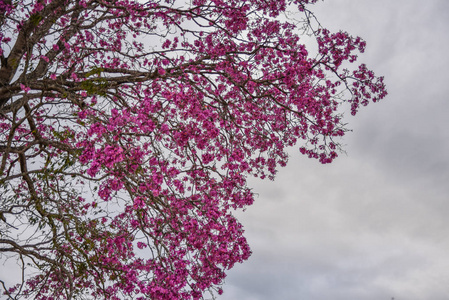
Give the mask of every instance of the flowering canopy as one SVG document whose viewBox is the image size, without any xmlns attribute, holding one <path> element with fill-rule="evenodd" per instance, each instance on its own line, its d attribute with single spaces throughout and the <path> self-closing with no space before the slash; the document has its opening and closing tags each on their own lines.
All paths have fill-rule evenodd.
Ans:
<svg viewBox="0 0 449 300">
<path fill-rule="evenodd" d="M 351 71 L 347 68 L 356 60 L 355 51 L 363 52 L 366 42 L 345 32 L 332 33 L 320 26 L 308 7 L 317 0 L 150 0 L 144 3 L 132 0 L 0 0 L 0 154 L 0 257 L 17 261 L 23 272 L 22 281 L 13 286 L 0 277 L 4 292 L 9 298 L 58 299 L 201 299 L 208 293 L 220 294 L 226 270 L 247 259 L 251 253 L 241 225 L 232 215 L 232 210 L 252 204 L 254 196 L 245 181 L 248 176 L 273 178 L 277 167 L 287 163 L 286 147 L 300 143 L 300 152 L 323 163 L 332 162 L 339 149 L 338 140 L 347 130 L 342 121 L 341 104 L 349 103 L 352 115 L 361 106 L 386 96 L 384 83 L 362 64 Z M 299 32 L 317 42 L 316 53 L 309 53 Z M 287 11 L 297 13 L 292 20 Z"/>
</svg>

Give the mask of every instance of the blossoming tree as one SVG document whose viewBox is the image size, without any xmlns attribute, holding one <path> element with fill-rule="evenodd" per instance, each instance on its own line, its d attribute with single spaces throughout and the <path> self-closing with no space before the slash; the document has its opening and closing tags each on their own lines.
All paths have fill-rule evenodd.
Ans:
<svg viewBox="0 0 449 300">
<path fill-rule="evenodd" d="M 247 176 L 274 178 L 277 167 L 287 163 L 286 147 L 298 144 L 300 152 L 323 163 L 330 163 L 339 151 L 338 139 L 346 133 L 341 107 L 345 102 L 353 115 L 361 105 L 384 98 L 386 91 L 381 77 L 376 77 L 364 64 L 351 68 L 358 52 L 363 52 L 366 42 L 345 32 L 332 33 L 320 26 L 310 9 L 316 0 L 150 0 L 144 3 L 132 0 L 0 0 L 0 196 L 0 261 L 16 262 L 19 282 L 11 283 L 4 269 L 0 272 L 3 295 L 12 299 L 198 299 L 221 294 L 226 270 L 250 257 L 250 249 L 243 235 L 242 225 L 232 215 L 233 210 L 253 204 L 253 195 L 246 183 Z M 316 52 L 308 52 L 305 41 L 315 41 Z"/>
</svg>

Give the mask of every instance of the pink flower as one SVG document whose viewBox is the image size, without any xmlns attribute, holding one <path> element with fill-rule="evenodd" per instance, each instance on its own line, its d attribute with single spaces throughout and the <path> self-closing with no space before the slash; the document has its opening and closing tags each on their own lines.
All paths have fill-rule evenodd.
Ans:
<svg viewBox="0 0 449 300">
<path fill-rule="evenodd" d="M 145 248 L 148 246 L 146 244 L 142 242 L 138 242 L 137 245 L 138 248 L 141 249 Z"/>
<path fill-rule="evenodd" d="M 26 94 L 32 89 L 28 87 L 23 84 L 20 84 L 20 87 Z"/>
</svg>

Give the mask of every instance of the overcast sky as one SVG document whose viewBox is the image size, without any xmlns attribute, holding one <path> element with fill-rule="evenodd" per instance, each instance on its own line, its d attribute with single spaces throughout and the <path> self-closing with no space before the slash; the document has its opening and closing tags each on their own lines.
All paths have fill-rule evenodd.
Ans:
<svg viewBox="0 0 449 300">
<path fill-rule="evenodd" d="M 327 0 L 312 7 L 323 26 L 333 30 L 343 29 L 354 35 L 359 35 L 367 41 L 367 50 L 360 59 L 379 75 L 384 75 L 389 94 L 385 100 L 362 109 L 355 118 L 347 114 L 346 120 L 354 131 L 345 137 L 347 155 L 342 155 L 331 165 L 322 165 L 301 155 L 295 150 L 291 151 L 291 157 L 288 167 L 282 169 L 274 182 L 251 180 L 250 184 L 259 195 L 254 205 L 238 215 L 246 230 L 246 235 L 254 253 L 249 260 L 229 271 L 221 300 L 392 300 L 449 300 L 449 57 L 449 0 Z"/>
<path fill-rule="evenodd" d="M 314 9 L 323 26 L 335 30 L 342 29 L 364 38 L 368 45 L 362 60 L 379 75 L 384 75 L 389 94 L 382 102 L 370 105 L 354 117 L 347 114 L 348 125 L 355 130 L 342 141 L 346 144 L 347 155 L 343 155 L 332 164 L 323 166 L 292 150 L 289 165 L 281 170 L 275 182 L 262 182 L 254 180 L 250 183 L 259 195 L 254 205 L 238 215 L 246 230 L 246 234 L 253 251 L 252 258 L 229 272 L 221 300 L 294 300 L 391 300 L 449 300 L 449 59 L 449 0 L 329 0 L 317 4 Z"/>
</svg>

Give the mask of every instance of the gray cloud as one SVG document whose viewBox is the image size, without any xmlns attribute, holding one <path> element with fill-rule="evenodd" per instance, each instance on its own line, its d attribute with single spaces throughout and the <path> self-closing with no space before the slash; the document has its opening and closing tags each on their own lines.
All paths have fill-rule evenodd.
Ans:
<svg viewBox="0 0 449 300">
<path fill-rule="evenodd" d="M 390 95 L 379 104 L 371 104 L 354 118 L 347 116 L 353 131 L 344 139 L 348 156 L 343 155 L 332 165 L 322 166 L 292 151 L 290 164 L 281 171 L 275 182 L 262 182 L 254 180 L 250 183 L 260 195 L 255 204 L 243 213 L 237 213 L 247 231 L 248 239 L 254 252 L 249 261 L 236 267 L 229 274 L 222 299 L 263 299 L 340 300 L 355 299 L 362 300 L 397 299 L 417 300 L 424 299 L 440 300 L 449 299 L 449 223 L 447 216 L 449 209 L 449 71 L 449 41 L 446 36 L 449 26 L 449 1 L 385 0 L 375 1 L 363 0 L 336 0 L 319 2 L 316 11 L 323 24 L 334 30 L 342 29 L 365 38 L 368 43 L 368 49 L 361 59 L 378 73 L 385 75 Z"/>
</svg>

